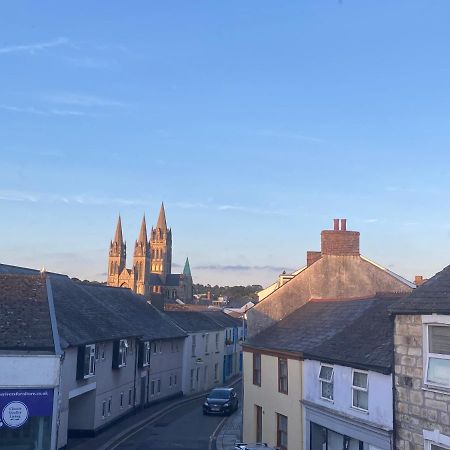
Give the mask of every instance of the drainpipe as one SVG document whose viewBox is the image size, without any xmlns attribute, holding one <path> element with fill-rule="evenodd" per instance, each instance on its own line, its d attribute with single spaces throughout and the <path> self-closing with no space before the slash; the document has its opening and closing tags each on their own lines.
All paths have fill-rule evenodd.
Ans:
<svg viewBox="0 0 450 450">
<path fill-rule="evenodd" d="M 58 381 L 58 387 L 53 391 L 57 390 L 53 400 L 52 434 L 51 437 L 51 448 L 56 449 L 58 445 L 59 430 L 60 422 L 61 395 L 62 381 L 62 365 L 64 358 L 64 354 L 61 348 L 59 332 L 58 331 L 57 321 L 50 278 L 49 276 L 44 275 L 46 284 L 47 297 L 49 308 L 50 319 L 55 351 L 55 355 L 59 358 Z M 53 431 L 53 424 L 55 428 Z"/>
<path fill-rule="evenodd" d="M 134 377 L 133 396 L 133 410 L 134 414 L 137 414 L 136 403 L 136 378 L 137 374 L 138 356 L 138 346 L 136 345 L 138 340 L 135 337 L 135 350 L 134 354 L 135 356 L 134 373 Z"/>
</svg>

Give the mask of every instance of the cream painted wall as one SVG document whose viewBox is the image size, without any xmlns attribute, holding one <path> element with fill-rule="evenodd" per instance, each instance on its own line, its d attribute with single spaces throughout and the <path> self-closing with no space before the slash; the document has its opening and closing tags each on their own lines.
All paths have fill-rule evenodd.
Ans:
<svg viewBox="0 0 450 450">
<path fill-rule="evenodd" d="M 261 406 L 263 410 L 263 441 L 275 447 L 277 438 L 276 413 L 282 414 L 288 417 L 288 450 L 301 450 L 303 441 L 302 430 L 303 419 L 300 401 L 302 397 L 302 361 L 288 359 L 288 396 L 278 392 L 278 358 L 273 356 L 261 355 L 261 387 L 253 385 L 253 353 L 244 351 L 244 395 L 243 418 L 244 424 L 243 433 L 244 441 L 255 442 L 256 436 L 256 410 L 255 405 Z"/>
</svg>

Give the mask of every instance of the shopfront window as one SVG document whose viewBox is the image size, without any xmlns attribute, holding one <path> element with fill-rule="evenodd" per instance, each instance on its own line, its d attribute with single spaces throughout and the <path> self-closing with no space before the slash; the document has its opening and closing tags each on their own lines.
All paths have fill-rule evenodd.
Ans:
<svg viewBox="0 0 450 450">
<path fill-rule="evenodd" d="M 353 438 L 341 434 L 322 426 L 312 423 L 311 422 L 310 435 L 310 450 L 363 450 L 364 446 L 363 442 Z"/>
<path fill-rule="evenodd" d="M 41 389 L 9 389 L 0 391 L 0 450 L 13 449 L 23 449 L 50 450 L 52 429 L 53 399 L 53 390 Z"/>
</svg>

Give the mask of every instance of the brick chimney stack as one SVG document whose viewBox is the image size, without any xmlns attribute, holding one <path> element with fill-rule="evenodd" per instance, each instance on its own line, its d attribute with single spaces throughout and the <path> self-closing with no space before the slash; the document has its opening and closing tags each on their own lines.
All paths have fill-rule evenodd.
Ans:
<svg viewBox="0 0 450 450">
<path fill-rule="evenodd" d="M 425 280 L 424 280 L 423 276 L 419 275 L 416 275 L 415 278 L 415 282 L 414 282 L 416 286 L 419 286 L 423 284 Z"/>
<path fill-rule="evenodd" d="M 347 219 L 334 219 L 334 230 L 324 230 L 321 234 L 321 251 L 322 255 L 349 256 L 360 256 L 359 241 L 360 233 L 355 231 L 347 231 Z"/>
</svg>

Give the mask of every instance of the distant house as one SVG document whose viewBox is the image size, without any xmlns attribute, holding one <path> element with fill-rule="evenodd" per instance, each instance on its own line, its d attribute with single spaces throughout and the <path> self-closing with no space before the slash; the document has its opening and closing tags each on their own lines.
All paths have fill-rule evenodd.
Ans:
<svg viewBox="0 0 450 450">
<path fill-rule="evenodd" d="M 207 390 L 216 385 L 224 383 L 231 377 L 240 373 L 242 369 L 241 358 L 241 345 L 239 339 L 242 334 L 242 322 L 234 319 L 219 311 L 210 312 L 188 311 L 167 311 L 166 313 L 188 336 L 184 344 L 183 377 L 183 393 L 187 395 Z"/>
<path fill-rule="evenodd" d="M 397 433 L 396 445 L 398 449 L 411 449 L 442 450 L 450 448 L 450 265 L 423 284 L 402 301 L 392 306 L 391 310 L 395 317 L 395 410 Z"/>
<path fill-rule="evenodd" d="M 294 450 L 301 449 L 346 448 L 368 445 L 389 450 L 393 432 L 391 383 L 392 329 L 390 335 L 383 326 L 389 326 L 384 297 L 388 295 L 406 295 L 415 287 L 413 283 L 360 255 L 359 232 L 346 230 L 346 220 L 335 219 L 333 230 L 321 231 L 321 252 L 308 252 L 306 267 L 272 290 L 268 295 L 246 313 L 249 337 L 244 344 L 244 439 L 250 441 L 261 440 L 284 449 Z M 330 403 L 319 395 L 322 384 L 334 382 L 342 390 Z M 368 384 L 387 390 L 388 396 L 377 394 Z M 354 402 L 353 397 L 368 397 L 368 404 Z M 337 448 L 329 439 L 338 441 Z M 378 321 L 377 314 L 381 314 L 384 318 Z"/>
</svg>

